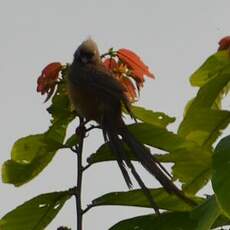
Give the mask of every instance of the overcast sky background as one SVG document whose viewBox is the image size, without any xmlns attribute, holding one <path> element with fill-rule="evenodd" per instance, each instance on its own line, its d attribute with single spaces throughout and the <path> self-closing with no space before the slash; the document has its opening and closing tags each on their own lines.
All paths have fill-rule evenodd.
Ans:
<svg viewBox="0 0 230 230">
<path fill-rule="evenodd" d="M 49 124 L 49 115 L 45 110 L 48 105 L 43 103 L 44 98 L 36 93 L 36 81 L 41 71 L 46 64 L 54 61 L 71 62 L 73 53 L 82 40 L 90 36 L 96 40 L 101 51 L 105 52 L 109 47 L 120 48 L 128 48 L 139 54 L 156 76 L 156 81 L 148 80 L 141 94 L 140 105 L 156 111 L 161 111 L 177 118 L 175 125 L 171 126 L 171 130 L 176 130 L 177 125 L 182 118 L 183 109 L 187 101 L 195 94 L 196 90 L 189 85 L 188 77 L 208 56 L 216 51 L 218 41 L 222 37 L 230 34 L 230 0 L 197 0 L 189 1 L 179 0 L 169 1 L 163 0 L 141 1 L 134 0 L 126 1 L 119 0 L 113 1 L 82 1 L 72 0 L 66 1 L 44 0 L 37 1 L 25 0 L 18 1 L 8 0 L 0 0 L 0 26 L 1 30 L 0 43 L 0 98 L 1 114 L 0 125 L 1 129 L 0 136 L 0 165 L 9 158 L 12 144 L 20 137 L 45 131 Z M 19 188 L 0 183 L 0 217 L 23 202 L 41 193 L 63 190 L 76 185 L 76 160 L 73 153 L 60 150 L 51 163 L 39 176 L 29 183 Z M 125 184 L 116 164 L 112 163 L 95 165 L 86 172 L 83 185 L 84 203 L 88 203 L 94 198 L 107 192 L 126 190 Z M 121 219 L 152 212 L 152 209 L 141 209 L 122 207 L 98 207 L 86 214 L 84 221 L 85 229 L 106 230 Z M 62 224 L 76 229 L 75 216 L 75 199 L 70 199 L 47 229 L 54 230 Z M 85 150 L 85 159 L 89 153 L 94 152 L 102 139 L 98 133 L 88 138 Z M 153 178 L 143 171 L 146 183 L 150 186 L 155 184 Z"/>
</svg>

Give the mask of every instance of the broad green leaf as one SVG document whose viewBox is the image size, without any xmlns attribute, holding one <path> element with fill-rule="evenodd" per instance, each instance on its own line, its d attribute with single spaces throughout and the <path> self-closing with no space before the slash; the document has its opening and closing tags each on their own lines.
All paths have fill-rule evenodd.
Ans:
<svg viewBox="0 0 230 230">
<path fill-rule="evenodd" d="M 197 222 L 198 223 L 196 228 L 194 229 L 197 230 L 210 230 L 213 225 L 218 217 L 220 216 L 221 212 L 216 202 L 215 196 L 213 196 L 210 198 L 205 202 L 196 208 L 191 212 L 191 217 L 195 219 Z"/>
<path fill-rule="evenodd" d="M 55 137 L 58 132 L 62 135 L 62 139 L 64 139 L 67 126 L 70 121 L 63 120 L 63 122 L 55 122 L 46 133 L 28 136 L 20 139 L 15 143 L 12 149 L 11 159 L 5 162 L 2 167 L 2 179 L 4 183 L 10 183 L 16 186 L 20 186 L 28 182 L 38 175 L 49 163 L 52 159 L 57 151 L 59 149 L 63 147 L 62 143 L 55 140 L 61 141 L 61 139 Z M 49 135 L 52 132 L 56 134 L 53 136 Z"/>
<path fill-rule="evenodd" d="M 124 220 L 121 221 L 110 228 L 109 230 L 150 230 L 154 229 L 159 230 L 197 230 L 197 227 L 199 227 L 199 222 L 194 219 L 191 214 L 191 212 L 165 212 L 158 216 L 157 216 L 153 214 L 142 216 L 140 216 Z M 222 227 L 220 226 L 228 225 L 230 222 L 229 220 L 222 216 L 219 216 L 215 222 L 212 226 L 212 228 Z"/>
<path fill-rule="evenodd" d="M 130 132 L 134 134 L 138 140 L 142 143 L 171 153 L 166 155 L 158 156 L 158 160 L 159 159 L 165 162 L 172 162 L 176 164 L 173 166 L 174 174 L 175 178 L 179 178 L 182 183 L 188 183 L 194 185 L 185 191 L 189 193 L 193 193 L 197 189 L 204 185 L 207 181 L 202 180 L 205 178 L 208 180 L 210 176 L 211 162 L 211 152 L 199 146 L 195 143 L 187 140 L 177 135 L 162 128 L 150 124 L 143 123 L 139 124 L 130 125 L 129 128 Z M 98 162 L 110 160 L 115 160 L 115 156 L 111 153 L 107 145 L 102 145 L 95 154 L 93 154 L 88 158 L 88 162 L 91 164 Z M 132 153 L 126 149 L 126 153 L 132 160 L 136 160 Z"/>
<path fill-rule="evenodd" d="M 186 104 L 184 110 L 183 117 L 185 117 L 187 113 L 187 112 L 189 109 L 193 102 L 194 98 L 190 99 Z"/>
<path fill-rule="evenodd" d="M 66 141 L 64 145 L 66 147 L 72 147 L 76 145 L 79 141 L 77 136 L 78 135 L 74 134 L 73 135 L 69 137 Z"/>
<path fill-rule="evenodd" d="M 52 139 L 48 139 L 46 133 L 42 134 L 40 134 L 32 135 L 18 139 L 13 146 L 12 150 L 11 151 L 11 159 L 18 163 L 26 164 L 31 163 L 34 159 L 36 157 L 39 155 L 43 155 L 43 152 L 52 152 L 57 150 L 62 147 L 62 144 Z M 59 132 L 65 133 L 65 130 L 62 129 L 62 131 L 59 127 L 53 126 L 52 127 L 54 131 L 54 129 L 58 130 L 59 128 Z"/>
<path fill-rule="evenodd" d="M 199 69 L 193 73 L 191 77 L 190 78 L 190 82 L 192 86 L 196 86 L 201 87 L 214 78 L 219 76 L 223 72 L 230 69 L 230 61 L 229 52 L 227 51 L 220 51 L 209 57 Z M 228 83 L 221 91 L 220 93 L 215 100 L 214 104 L 212 105 L 212 109 L 221 109 L 221 103 L 223 96 L 227 94 L 229 92 L 230 88 L 230 84 Z"/>
<path fill-rule="evenodd" d="M 226 127 L 230 121 L 230 112 L 226 111 L 214 110 L 210 109 L 221 91 L 226 85 L 230 80 L 230 70 L 229 73 L 225 73 L 211 80 L 200 89 L 196 97 L 192 102 L 188 110 L 184 119 L 180 125 L 178 132 L 178 134 L 188 139 L 196 142 L 200 145 L 212 144 L 215 139 L 219 136 L 220 130 Z"/>
<path fill-rule="evenodd" d="M 188 212 L 168 212 L 157 216 L 152 214 L 143 216 L 136 217 L 129 219 L 121 221 L 113 226 L 108 230 L 149 230 L 153 229 L 160 230 L 194 230 L 196 227 L 196 222 L 190 217 L 190 213 Z"/>
<path fill-rule="evenodd" d="M 116 160 L 116 156 L 111 152 L 108 144 L 106 143 L 102 145 L 101 145 L 97 151 L 89 156 L 87 159 L 87 162 L 90 164 L 98 163 L 100 162 Z M 124 145 L 125 151 L 125 152 L 129 158 L 129 159 L 133 160 L 137 160 L 131 151 L 125 146 Z"/>
<path fill-rule="evenodd" d="M 230 226 L 228 225 L 230 225 L 230 219 L 224 216 L 225 215 L 220 215 L 222 216 L 219 216 L 215 222 L 212 227 L 212 229 L 214 229 L 218 227 Z M 219 230 L 221 230 L 220 228 Z"/>
<path fill-rule="evenodd" d="M 171 123 L 172 123 L 175 121 L 175 117 L 170 117 L 164 113 L 160 112 L 154 112 L 150 110 L 148 110 L 142 107 L 136 106 L 132 106 L 132 111 L 137 119 L 138 119 L 146 123 L 152 124 L 157 126 L 160 127 L 164 128 Z"/>
<path fill-rule="evenodd" d="M 71 197 L 69 190 L 65 192 L 56 192 L 44 194 L 38 196 L 26 202 L 10 212 L 3 217 L 0 221 L 0 229 L 5 230 L 42 230 L 52 221 L 68 199 Z"/>
<path fill-rule="evenodd" d="M 230 67 L 222 71 L 216 76 L 210 80 L 201 88 L 189 107 L 183 120 L 180 125 L 178 132 L 178 135 L 196 143 L 202 147 L 208 149 L 212 150 L 212 145 L 219 136 L 224 128 L 226 128 L 230 121 L 230 111 L 213 110 L 213 105 L 223 89 L 230 81 Z M 187 176 L 185 175 L 177 173 L 181 165 L 175 164 L 173 173 L 179 180 L 183 180 L 185 183 L 184 188 L 188 191 L 195 193 L 203 186 L 208 182 L 210 175 L 210 164 L 211 158 L 207 164 L 208 165 L 203 164 L 203 168 L 202 172 L 199 177 L 195 176 L 192 180 L 183 176 Z M 198 161 L 202 161 L 201 156 L 204 152 L 196 156 Z M 194 188 L 194 183 L 196 185 Z"/>
<path fill-rule="evenodd" d="M 32 135 L 18 139 L 13 146 L 12 150 L 11 151 L 11 159 L 14 160 L 15 160 L 15 162 L 27 164 L 31 162 L 36 156 L 36 153 L 41 151 L 41 149 L 46 148 L 46 144 L 44 142 L 44 135 L 42 134 L 38 134 L 36 135 Z"/>
<path fill-rule="evenodd" d="M 47 152 L 43 155 L 35 157 L 32 162 L 28 164 L 18 163 L 13 160 L 9 160 L 5 162 L 4 163 L 2 167 L 2 180 L 4 183 L 8 183 L 12 184 L 16 186 L 20 186 L 28 182 L 38 175 L 49 163 L 51 161 L 55 154 L 55 152 Z"/>
<path fill-rule="evenodd" d="M 202 87 L 205 84 L 210 80 L 219 75 L 220 71 L 221 71 L 226 68 L 230 68 L 230 63 L 229 52 L 227 51 L 220 51 L 211 56 L 202 64 L 200 68 L 194 72 L 190 78 L 190 83 L 194 86 Z"/>
<path fill-rule="evenodd" d="M 205 185 L 206 185 L 209 180 L 211 176 L 211 157 L 208 157 L 208 155 L 199 157 L 195 153 L 193 158 L 192 156 L 191 158 L 191 151 L 188 156 L 180 157 L 182 156 L 180 155 L 174 154 L 162 155 L 159 159 L 164 162 L 172 162 L 176 163 L 172 166 L 174 179 L 179 178 L 179 181 L 182 182 L 182 187 L 186 194 L 190 194 L 190 195 L 194 194 L 198 191 Z M 203 158 L 206 157 L 206 160 Z M 202 154 L 201 151 L 200 154 Z M 187 157 L 187 161 L 186 158 Z"/>
<path fill-rule="evenodd" d="M 28 182 L 38 175 L 49 163 L 59 149 L 64 147 L 63 142 L 66 134 L 66 130 L 69 123 L 74 117 L 73 113 L 71 112 L 69 102 L 67 103 L 66 98 L 68 101 L 67 95 L 63 91 L 63 85 L 59 85 L 58 89 L 55 95 L 52 100 L 53 103 L 50 108 L 50 112 L 53 118 L 52 123 L 48 130 L 42 134 L 31 135 L 20 139 L 14 143 L 11 153 L 11 159 L 5 162 L 2 167 L 2 179 L 4 183 L 10 183 L 16 186 L 20 186 Z M 63 111 L 60 110 L 63 106 Z"/>
<path fill-rule="evenodd" d="M 223 211 L 224 214 L 229 218 L 230 218 L 230 183 L 229 176 L 230 178 L 230 166 L 229 168 L 230 162 L 230 136 L 226 136 L 228 137 L 223 138 L 218 144 L 214 152 L 213 159 L 213 168 L 212 183 L 213 189 L 216 195 L 217 201 Z"/>
<path fill-rule="evenodd" d="M 184 137 L 189 140 L 196 142 L 198 145 L 203 146 L 209 148 L 214 143 L 221 133 L 222 130 L 227 127 L 230 121 L 230 112 L 228 111 L 213 110 L 204 108 L 201 108 L 196 111 L 191 113 L 186 118 L 181 124 L 180 129 L 178 133 L 179 135 Z"/>
<path fill-rule="evenodd" d="M 151 208 L 151 206 L 146 198 L 146 196 L 144 195 L 142 190 L 138 189 L 139 190 L 135 190 L 124 192 L 114 192 L 106 194 L 92 201 L 92 205 L 94 206 L 109 205 L 114 205 L 133 206 L 149 208 Z M 162 209 L 172 211 L 189 211 L 193 208 L 184 202 L 176 196 L 171 194 L 168 194 L 165 190 L 161 188 L 156 188 L 158 189 L 150 189 L 150 191 L 154 200 L 160 209 Z M 204 199 L 196 197 L 189 197 L 198 203 L 203 203 Z"/>
</svg>

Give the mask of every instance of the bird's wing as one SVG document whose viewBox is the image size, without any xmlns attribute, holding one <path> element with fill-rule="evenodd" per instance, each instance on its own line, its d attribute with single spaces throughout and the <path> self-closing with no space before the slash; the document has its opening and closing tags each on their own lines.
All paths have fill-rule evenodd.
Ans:
<svg viewBox="0 0 230 230">
<path fill-rule="evenodd" d="M 87 65 L 80 71 L 82 71 L 81 76 L 81 80 L 80 82 L 79 77 L 75 76 L 71 77 L 71 81 L 79 86 L 79 81 L 83 88 L 84 87 L 87 87 L 88 91 L 90 91 L 95 94 L 97 98 L 102 100 L 106 103 L 111 103 L 115 106 L 119 104 L 122 103 L 132 118 L 133 116 L 130 107 L 130 103 L 126 95 L 126 90 L 122 85 L 115 77 L 111 72 L 104 68 L 104 66 L 96 65 L 98 66 L 92 65 Z"/>
<path fill-rule="evenodd" d="M 89 70 L 88 68 L 89 74 L 86 75 L 88 75 L 90 79 L 90 86 L 97 90 L 98 90 L 98 92 L 103 94 L 114 96 L 120 100 L 122 100 L 125 95 L 125 89 L 118 81 L 111 72 L 107 71 L 106 69 L 100 68 L 90 68 Z"/>
<path fill-rule="evenodd" d="M 90 76 L 90 87 L 94 88 L 102 97 L 108 97 L 108 96 L 112 97 L 124 105 L 125 108 L 132 118 L 134 118 L 134 117 L 131 110 L 131 106 L 127 96 L 126 95 L 126 90 L 122 84 L 117 80 L 113 74 L 102 66 L 101 67 L 93 68 L 89 69 L 90 73 L 86 75 Z"/>
</svg>

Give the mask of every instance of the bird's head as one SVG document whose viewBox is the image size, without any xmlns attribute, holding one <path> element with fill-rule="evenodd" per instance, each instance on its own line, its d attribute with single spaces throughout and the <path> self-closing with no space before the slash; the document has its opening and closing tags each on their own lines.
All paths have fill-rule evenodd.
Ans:
<svg viewBox="0 0 230 230">
<path fill-rule="evenodd" d="M 86 40 L 79 46 L 74 55 L 74 61 L 83 64 L 97 64 L 101 62 L 101 60 L 98 48 L 96 43 L 95 43 L 91 38 Z"/>
</svg>

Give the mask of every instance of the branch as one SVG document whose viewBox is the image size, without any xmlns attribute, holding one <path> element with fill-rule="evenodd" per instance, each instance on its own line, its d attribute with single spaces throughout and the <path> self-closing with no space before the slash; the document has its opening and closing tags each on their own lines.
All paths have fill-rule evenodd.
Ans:
<svg viewBox="0 0 230 230">
<path fill-rule="evenodd" d="M 83 210 L 82 209 L 82 214 L 84 214 L 89 211 L 89 210 L 95 206 L 96 205 L 90 204 Z"/>
<path fill-rule="evenodd" d="M 82 168 L 82 170 L 83 172 L 89 168 L 92 164 L 88 164 Z"/>
<path fill-rule="evenodd" d="M 73 148 L 72 149 L 77 155 L 77 183 L 75 195 L 76 201 L 77 220 L 77 230 L 82 230 L 82 225 L 83 217 L 81 200 L 82 184 L 82 172 L 83 174 L 82 158 L 83 146 L 85 135 L 85 127 L 84 125 L 85 123 L 83 118 L 80 118 L 80 122 L 78 130 L 78 133 L 80 137 L 79 144 Z"/>
</svg>

